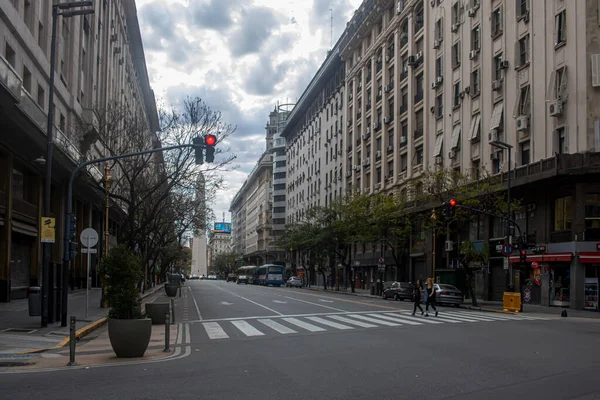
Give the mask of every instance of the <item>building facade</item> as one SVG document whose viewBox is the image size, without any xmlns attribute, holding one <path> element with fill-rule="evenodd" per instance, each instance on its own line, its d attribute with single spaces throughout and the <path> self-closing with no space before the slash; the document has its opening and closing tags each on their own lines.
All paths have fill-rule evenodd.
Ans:
<svg viewBox="0 0 600 400">
<path fill-rule="evenodd" d="M 149 142 L 159 126 L 154 96 L 149 84 L 134 0 L 106 1 L 94 0 L 93 4 L 94 14 L 70 17 L 59 16 L 57 22 L 54 106 L 54 155 L 52 163 L 51 217 L 56 217 L 56 242 L 52 244 L 50 277 L 52 284 L 60 287 L 59 271 L 62 260 L 65 215 L 64 210 L 66 186 L 70 174 L 80 162 L 106 155 L 112 139 L 100 127 L 100 116 L 110 105 L 119 104 L 140 114 L 149 127 Z M 43 192 L 44 160 L 40 161 L 46 147 L 52 17 L 52 1 L 34 1 L 3 1 L 0 7 L 0 103 L 1 107 L 0 162 L 1 175 L 0 213 L 2 220 L 0 232 L 0 302 L 24 296 L 29 285 L 40 285 L 41 253 L 39 223 L 43 214 Z M 77 218 L 77 236 L 83 228 L 91 227 L 100 232 L 109 231 L 113 243 L 117 227 L 116 221 L 124 211 L 115 204 L 111 207 L 108 227 L 104 222 L 104 165 L 96 165 L 89 168 L 77 177 L 74 188 L 74 212 Z M 71 288 L 85 286 L 85 258 L 79 254 L 71 265 Z M 100 285 L 97 273 L 98 258 L 92 255 L 92 285 Z M 104 254 L 104 235 L 101 235 L 99 254 Z M 116 181 L 119 176 L 118 168 L 112 174 Z M 55 313 L 50 309 L 50 320 Z"/>
<path fill-rule="evenodd" d="M 227 232 L 217 232 L 213 231 L 211 234 L 208 245 L 208 269 L 211 270 L 215 264 L 216 258 L 221 254 L 228 254 L 232 252 L 231 243 L 231 233 Z"/>
<path fill-rule="evenodd" d="M 406 197 L 408 182 L 418 180 L 424 170 L 455 170 L 477 182 L 484 170 L 500 178 L 507 189 L 510 169 L 512 198 L 521 198 L 524 206 L 513 214 L 529 244 L 526 267 L 514 269 L 512 278 L 506 271 L 504 258 L 496 249 L 506 239 L 502 221 L 485 216 L 477 217 L 467 231 L 450 238 L 456 243 L 468 239 L 490 245 L 490 261 L 475 277 L 478 297 L 499 301 L 509 281 L 514 283 L 531 303 L 583 308 L 587 302 L 586 281 L 600 278 L 595 216 L 598 208 L 596 154 L 600 149 L 599 95 L 600 78 L 598 2 L 587 1 L 544 0 L 544 6 L 533 7 L 532 1 L 365 0 L 354 14 L 341 37 L 292 112 L 283 135 L 287 138 L 288 176 L 288 224 L 301 219 L 308 205 L 329 205 L 337 193 L 397 193 Z M 457 250 L 446 251 L 444 238 L 434 241 L 431 232 L 414 232 L 409 255 L 402 265 L 394 265 L 386 252 L 386 279 L 413 280 L 434 275 L 440 280 L 462 286 L 464 271 L 456 267 Z M 327 130 L 322 119 L 337 96 L 326 92 L 338 69 L 345 71 L 340 104 L 341 133 L 336 129 L 341 159 L 333 164 L 341 169 L 342 179 L 338 186 L 326 176 L 332 172 L 314 155 L 330 152 Z M 375 267 L 382 248 L 367 245 L 355 255 L 363 267 Z M 319 193 L 332 183 L 333 192 Z M 334 63 L 341 58 L 341 68 Z"/>
</svg>

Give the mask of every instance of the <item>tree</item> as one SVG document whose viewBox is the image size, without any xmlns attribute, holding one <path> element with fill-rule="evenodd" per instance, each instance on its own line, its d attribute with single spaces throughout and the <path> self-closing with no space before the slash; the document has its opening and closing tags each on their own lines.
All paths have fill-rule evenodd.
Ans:
<svg viewBox="0 0 600 400">
<path fill-rule="evenodd" d="M 217 273 L 222 276 L 226 276 L 230 273 L 236 273 L 237 269 L 236 261 L 238 257 L 235 252 L 230 252 L 226 253 L 217 254 L 214 260 L 212 267 L 215 273 Z"/>
<path fill-rule="evenodd" d="M 472 306 L 477 307 L 478 305 L 473 286 L 474 271 L 480 267 L 480 266 L 489 262 L 489 245 L 485 244 L 483 251 L 477 250 L 474 244 L 470 241 L 463 241 L 460 247 L 461 263 L 466 273 L 466 283 L 467 289 L 472 300 Z"/>
<path fill-rule="evenodd" d="M 168 259 L 168 247 L 174 243 L 180 243 L 185 232 L 205 230 L 211 213 L 207 206 L 214 198 L 217 189 L 222 186 L 222 180 L 216 173 L 227 169 L 234 157 L 227 150 L 217 145 L 216 154 L 224 154 L 213 164 L 204 164 L 200 169 L 195 163 L 194 149 L 189 148 L 120 159 L 110 164 L 113 181 L 109 195 L 115 205 L 119 208 L 118 231 L 118 241 L 125 244 L 142 258 L 144 267 L 144 283 L 148 282 L 150 260 Z M 163 108 L 158 111 L 159 121 L 150 121 L 145 110 L 125 104 L 117 104 L 101 112 L 99 116 L 98 138 L 89 134 L 89 127 L 81 125 L 81 143 L 87 153 L 95 141 L 103 146 L 99 155 L 122 155 L 162 147 L 191 144 L 193 138 L 213 133 L 217 138 L 217 143 L 221 144 L 235 131 L 235 127 L 222 121 L 221 114 L 213 110 L 199 98 L 186 98 L 179 108 Z M 202 196 L 198 196 L 198 179 L 205 181 Z"/>
</svg>

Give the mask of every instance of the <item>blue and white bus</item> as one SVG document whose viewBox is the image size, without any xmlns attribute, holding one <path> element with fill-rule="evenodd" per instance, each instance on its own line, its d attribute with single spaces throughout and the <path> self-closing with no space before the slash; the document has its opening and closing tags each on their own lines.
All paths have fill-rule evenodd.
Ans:
<svg viewBox="0 0 600 400">
<path fill-rule="evenodd" d="M 280 265 L 269 264 L 265 264 L 257 268 L 255 272 L 254 282 L 263 285 L 267 285 L 280 286 L 284 284 L 284 267 Z"/>
</svg>

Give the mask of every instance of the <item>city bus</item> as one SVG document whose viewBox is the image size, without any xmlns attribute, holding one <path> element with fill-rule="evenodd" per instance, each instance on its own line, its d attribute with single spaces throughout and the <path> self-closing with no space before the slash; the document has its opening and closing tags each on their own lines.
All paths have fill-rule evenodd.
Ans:
<svg viewBox="0 0 600 400">
<path fill-rule="evenodd" d="M 238 268 L 236 272 L 238 276 L 245 275 L 248 277 L 248 284 L 258 284 L 258 282 L 254 280 L 255 275 L 255 271 L 258 267 L 249 265 L 251 266 L 242 266 Z"/>
<path fill-rule="evenodd" d="M 254 281 L 261 285 L 267 285 L 280 286 L 284 284 L 284 267 L 280 265 L 266 264 L 256 268 L 255 272 Z"/>
</svg>

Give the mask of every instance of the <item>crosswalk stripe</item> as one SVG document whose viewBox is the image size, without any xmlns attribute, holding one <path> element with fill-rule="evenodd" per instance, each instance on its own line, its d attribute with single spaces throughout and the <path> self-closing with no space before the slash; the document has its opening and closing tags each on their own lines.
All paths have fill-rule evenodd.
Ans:
<svg viewBox="0 0 600 400">
<path fill-rule="evenodd" d="M 210 339 L 224 339 L 229 338 L 229 337 L 217 322 L 206 322 L 208 323 L 203 323 L 203 326 L 207 334 Z"/>
<path fill-rule="evenodd" d="M 375 318 L 379 318 L 402 324 L 413 325 L 422 325 L 422 323 L 409 320 L 395 315 L 397 314 L 366 314 L 369 316 Z"/>
<path fill-rule="evenodd" d="M 452 313 L 448 313 L 448 315 L 453 315 L 462 316 L 466 318 L 468 318 L 479 321 L 486 321 L 490 322 L 491 321 L 495 321 L 495 319 L 485 317 L 485 316 L 468 315 L 464 315 L 459 313 L 451 312 Z"/>
<path fill-rule="evenodd" d="M 258 321 L 261 323 L 282 334 L 297 333 L 296 331 L 270 319 L 259 319 Z"/>
<path fill-rule="evenodd" d="M 353 325 L 365 328 L 370 328 L 377 327 L 377 325 L 375 325 L 359 321 L 353 320 L 349 318 L 343 316 L 337 315 L 330 315 L 329 318 L 335 319 L 339 321 L 347 323 Z"/>
<path fill-rule="evenodd" d="M 436 321 L 432 319 L 429 317 L 423 317 L 425 316 L 417 317 L 412 316 L 408 315 L 411 313 L 405 313 L 407 314 L 402 314 L 402 318 L 406 318 L 412 320 L 421 322 L 425 323 L 434 324 L 440 324 L 443 322 Z"/>
<path fill-rule="evenodd" d="M 491 314 L 479 313 L 475 312 L 471 313 L 472 312 L 454 312 L 458 315 L 465 316 L 467 317 L 471 315 L 477 317 L 482 317 L 487 319 L 498 320 L 518 320 L 522 319 L 522 318 L 510 316 L 511 315 Z"/>
<path fill-rule="evenodd" d="M 289 323 L 312 332 L 326 331 L 326 329 L 307 323 L 296 318 L 283 318 L 283 320 Z"/>
<path fill-rule="evenodd" d="M 320 323 L 320 324 L 343 330 L 354 329 L 353 327 L 341 324 L 331 321 L 325 319 L 320 317 L 316 317 L 312 316 L 314 317 L 308 317 L 306 318 L 314 322 Z"/>
<path fill-rule="evenodd" d="M 453 315 L 447 314 L 449 313 L 445 313 L 442 315 L 438 315 L 437 319 L 439 319 L 457 322 L 481 322 L 478 320 L 460 316 Z"/>
<path fill-rule="evenodd" d="M 524 315 L 502 314 L 495 314 L 491 317 L 495 317 L 499 319 L 523 320 L 540 320 L 541 318 L 530 316 Z M 478 312 L 472 312 L 476 315 L 484 315 L 488 316 L 490 314 L 486 313 Z"/>
<path fill-rule="evenodd" d="M 265 334 L 255 328 L 247 322 L 242 320 L 238 320 L 240 321 L 231 321 L 232 324 L 241 331 L 241 332 L 247 336 L 262 336 Z"/>
<path fill-rule="evenodd" d="M 369 317 L 362 315 L 351 315 L 351 317 L 356 318 L 370 322 L 371 322 L 382 325 L 389 326 L 400 326 L 401 324 L 391 322 L 379 319 Z"/>
</svg>

